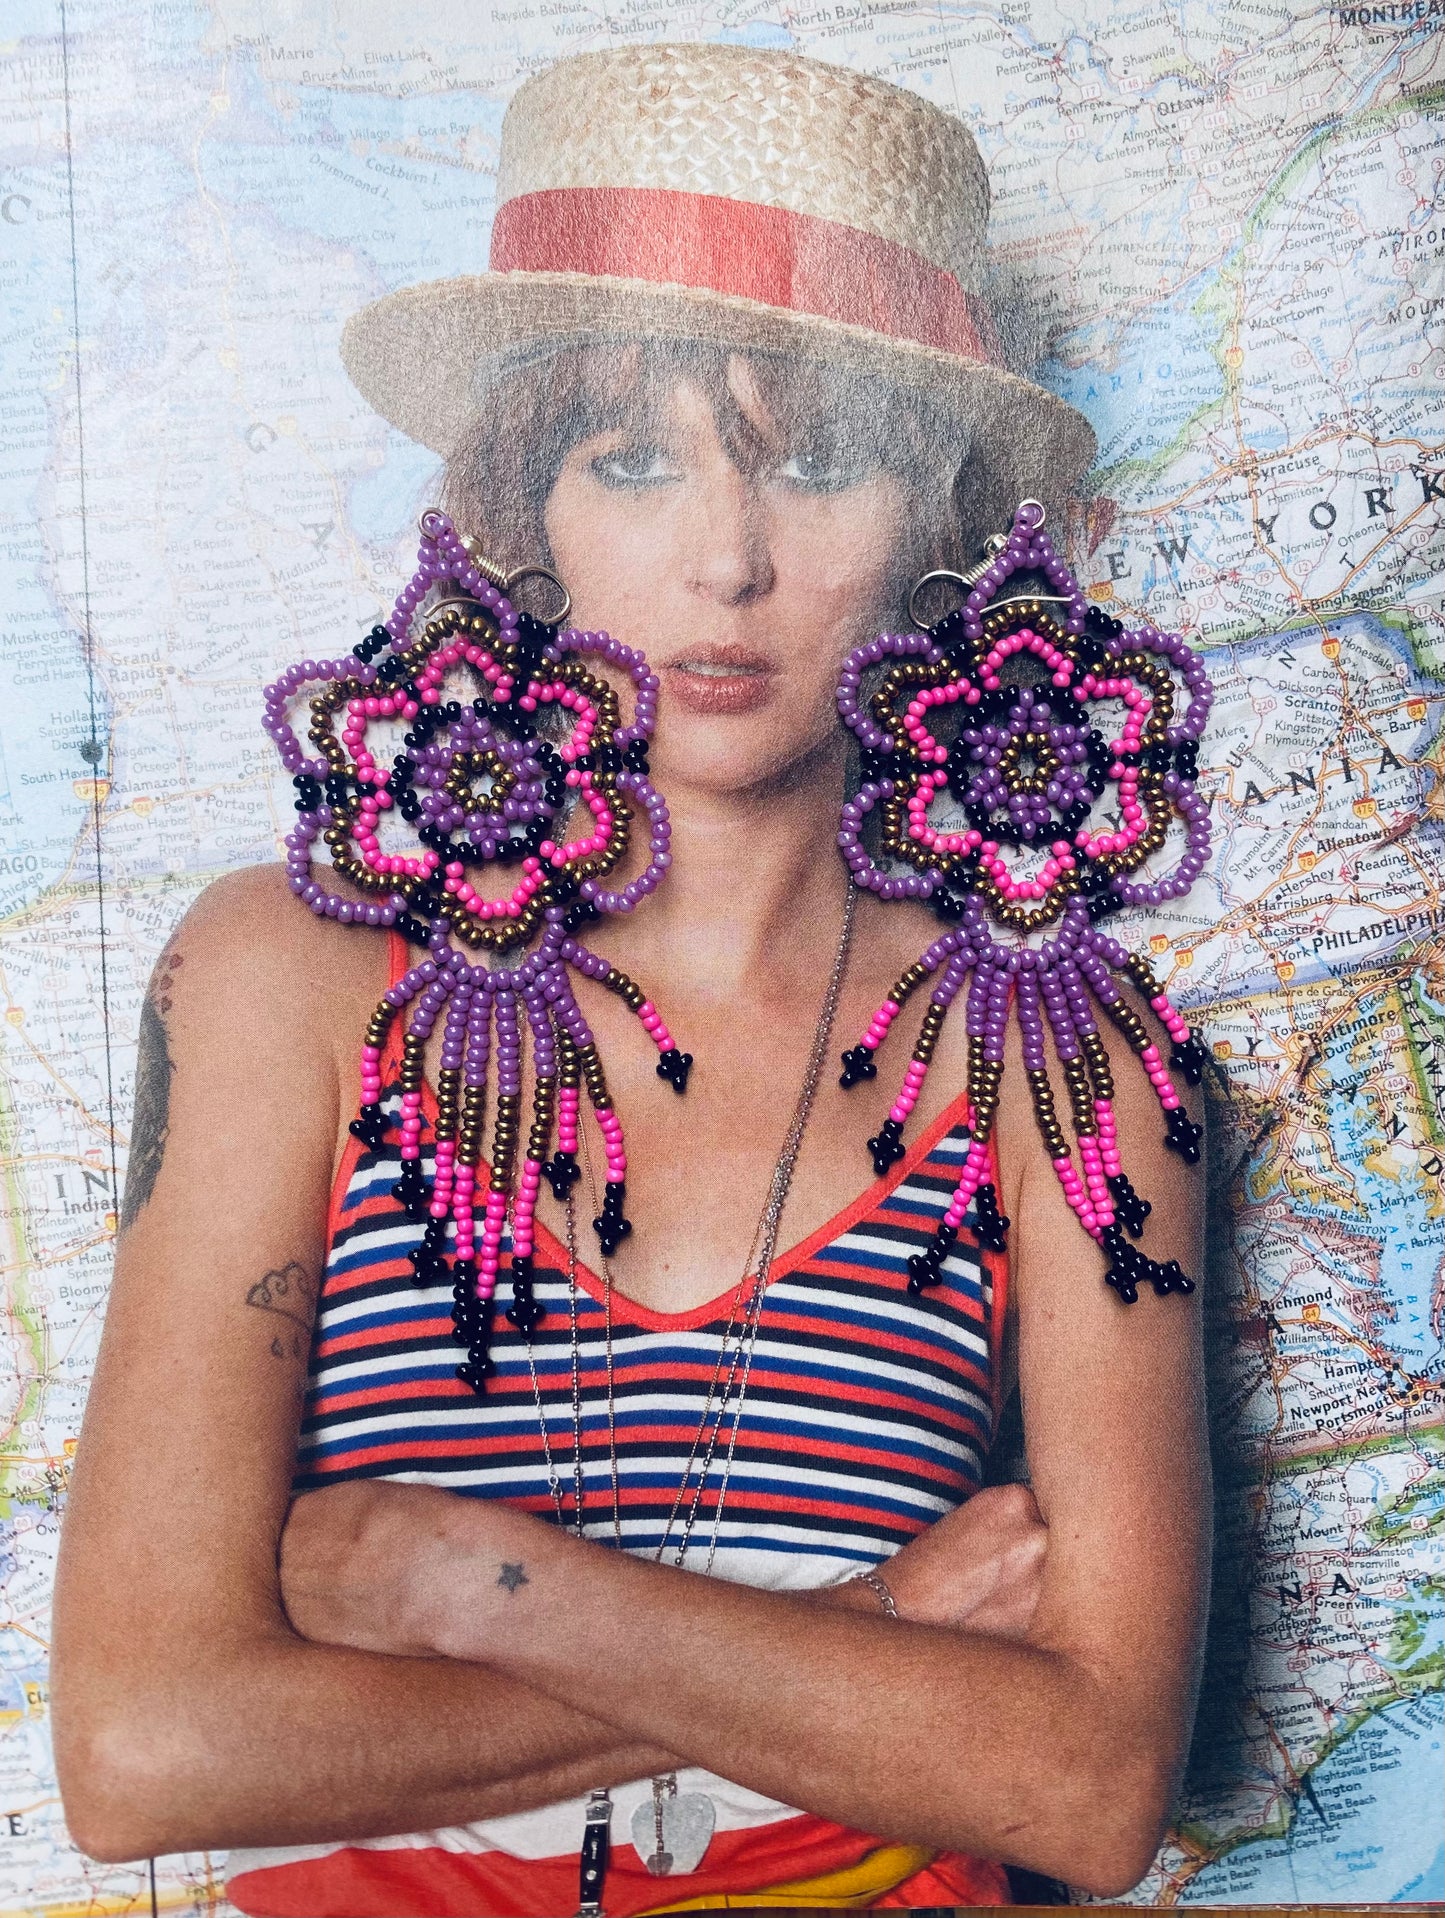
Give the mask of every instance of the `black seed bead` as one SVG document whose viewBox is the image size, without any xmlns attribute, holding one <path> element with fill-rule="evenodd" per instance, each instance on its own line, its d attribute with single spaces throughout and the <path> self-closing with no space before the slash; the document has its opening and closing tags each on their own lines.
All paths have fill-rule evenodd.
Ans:
<svg viewBox="0 0 1445 1918">
<path fill-rule="evenodd" d="M 1210 1055 L 1196 1035 L 1191 1031 L 1186 1042 L 1176 1043 L 1172 1049 L 1169 1062 L 1171 1069 L 1180 1071 L 1190 1085 L 1199 1085 Z"/>
<path fill-rule="evenodd" d="M 547 1316 L 546 1308 L 529 1293 L 514 1290 L 513 1303 L 507 1308 L 505 1316 L 525 1337 L 530 1339 Z"/>
<path fill-rule="evenodd" d="M 846 1089 L 864 1081 L 876 1078 L 877 1070 L 872 1051 L 862 1043 L 843 1052 L 841 1056 L 843 1071 L 839 1080 L 840 1086 Z"/>
<path fill-rule="evenodd" d="M 910 1256 L 906 1264 L 909 1274 L 908 1289 L 911 1295 L 918 1296 L 926 1288 L 934 1287 L 941 1283 L 943 1275 L 943 1265 L 949 1251 L 957 1239 L 957 1230 L 940 1221 L 932 1241 L 924 1252 Z"/>
<path fill-rule="evenodd" d="M 910 1256 L 907 1262 L 908 1275 L 907 1290 L 912 1296 L 919 1296 L 928 1287 L 936 1286 L 941 1280 L 941 1273 L 936 1270 L 925 1255 L 917 1254 Z"/>
<path fill-rule="evenodd" d="M 964 631 L 964 616 L 962 608 L 954 608 L 945 614 L 929 631 L 935 643 L 946 649 L 958 648 L 966 655 L 971 643 Z"/>
<path fill-rule="evenodd" d="M 592 1221 L 604 1254 L 610 1256 L 632 1231 L 632 1224 L 622 1215 L 625 1198 L 625 1185 L 621 1182 L 608 1181 L 604 1186 L 603 1209 L 601 1214 Z"/>
<path fill-rule="evenodd" d="M 429 1220 L 420 1244 L 408 1254 L 408 1261 L 412 1267 L 415 1283 L 418 1287 L 442 1282 L 448 1274 L 442 1250 L 445 1242 L 446 1220 Z"/>
<path fill-rule="evenodd" d="M 877 1134 L 866 1142 L 872 1157 L 875 1174 L 880 1177 L 886 1174 L 892 1166 L 904 1157 L 904 1149 L 902 1143 L 902 1123 L 891 1119 L 884 1122 Z"/>
<path fill-rule="evenodd" d="M 671 1048 L 661 1054 L 656 1067 L 657 1075 L 671 1084 L 675 1092 L 681 1096 L 686 1090 L 693 1061 L 693 1056 L 676 1048 Z"/>
<path fill-rule="evenodd" d="M 1188 1164 L 1197 1164 L 1201 1156 L 1202 1128 L 1189 1120 L 1183 1106 L 1169 1109 L 1165 1145 L 1177 1153 Z"/>
<path fill-rule="evenodd" d="M 536 1301 L 533 1295 L 534 1274 L 532 1257 L 526 1256 L 520 1257 L 514 1254 L 511 1260 L 512 1303 L 504 1315 L 527 1339 L 532 1336 L 546 1315 L 546 1308 Z"/>
<path fill-rule="evenodd" d="M 1195 1289 L 1194 1282 L 1185 1275 L 1177 1261 L 1171 1260 L 1161 1264 L 1148 1258 L 1123 1238 L 1118 1225 L 1115 1221 L 1103 1232 L 1102 1245 L 1112 1261 L 1104 1279 L 1127 1305 L 1137 1301 L 1139 1285 L 1149 1282 L 1159 1296 L 1166 1296 L 1172 1292 L 1186 1295 Z"/>
<path fill-rule="evenodd" d="M 361 1141 L 371 1151 L 377 1151 L 384 1142 L 387 1133 L 388 1121 L 381 1105 L 373 1103 L 362 1107 L 357 1118 L 350 1121 L 349 1132 Z"/>
<path fill-rule="evenodd" d="M 1171 1292 L 1186 1296 L 1195 1290 L 1195 1282 L 1184 1273 L 1177 1260 L 1170 1260 L 1161 1265 L 1157 1265 L 1149 1276 L 1158 1296 L 1168 1296 Z"/>
<path fill-rule="evenodd" d="M 404 1160 L 400 1177 L 393 1185 L 391 1195 L 395 1201 L 406 1209 L 408 1217 L 414 1222 L 422 1222 L 428 1215 L 429 1194 L 425 1177 L 419 1160 Z"/>
<path fill-rule="evenodd" d="M 643 739 L 633 739 L 628 745 L 623 755 L 624 762 L 628 770 L 645 776 L 649 773 L 648 742 Z"/>
<path fill-rule="evenodd" d="M 1113 1222 L 1103 1231 L 1101 1243 L 1111 1262 L 1105 1274 L 1105 1283 L 1114 1289 L 1124 1304 L 1134 1304 L 1138 1297 L 1138 1268 L 1144 1257 L 1123 1238 L 1118 1222 Z"/>
<path fill-rule="evenodd" d="M 1104 612 L 1097 604 L 1092 604 L 1086 609 L 1085 622 L 1085 632 L 1093 637 L 1106 640 L 1121 637 L 1125 630 L 1123 622 L 1117 618 Z"/>
<path fill-rule="evenodd" d="M 357 643 L 353 650 L 354 655 L 367 663 L 390 644 L 390 635 L 383 626 L 375 625 L 365 637 Z"/>
<path fill-rule="evenodd" d="M 974 1200 L 976 1217 L 975 1234 L 981 1246 L 994 1251 L 1005 1250 L 1007 1232 L 1012 1221 L 998 1211 L 996 1191 L 991 1181 L 985 1181 L 976 1189 Z"/>
<path fill-rule="evenodd" d="M 1131 1236 L 1137 1239 L 1142 1234 L 1144 1223 L 1152 1211 L 1152 1204 L 1136 1192 L 1126 1174 L 1108 1175 L 1106 1182 L 1113 1200 L 1117 1217 Z"/>
<path fill-rule="evenodd" d="M 575 1154 L 558 1150 L 543 1166 L 543 1174 L 549 1180 L 556 1201 L 564 1203 L 571 1187 L 580 1176 L 580 1168 Z"/>
</svg>

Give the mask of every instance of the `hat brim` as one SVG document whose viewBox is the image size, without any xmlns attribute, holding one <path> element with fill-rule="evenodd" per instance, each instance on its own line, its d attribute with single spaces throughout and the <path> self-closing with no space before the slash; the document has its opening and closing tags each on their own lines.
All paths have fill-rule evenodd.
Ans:
<svg viewBox="0 0 1445 1918">
<path fill-rule="evenodd" d="M 956 418 L 989 470 L 975 499 L 989 526 L 1006 526 L 1019 499 L 1032 496 L 1057 515 L 1092 464 L 1097 438 L 1084 416 L 1049 391 L 994 365 L 838 322 L 688 286 L 569 273 L 511 271 L 422 283 L 386 295 L 352 316 L 344 330 L 340 354 L 351 380 L 371 405 L 402 432 L 448 459 L 463 440 L 479 406 L 478 369 L 500 352 L 550 340 L 696 340 L 750 350 L 802 355 L 920 390 L 934 407 Z"/>
</svg>

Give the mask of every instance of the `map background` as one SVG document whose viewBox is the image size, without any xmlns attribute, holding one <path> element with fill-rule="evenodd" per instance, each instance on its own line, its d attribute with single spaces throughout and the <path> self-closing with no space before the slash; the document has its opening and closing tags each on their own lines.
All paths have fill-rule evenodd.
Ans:
<svg viewBox="0 0 1445 1918">
<path fill-rule="evenodd" d="M 1201 634 L 1219 693 L 1201 761 L 1215 804 L 1216 860 L 1171 919 L 1130 927 L 1214 1050 L 1214 1239 L 1208 1295 L 1219 1494 L 1218 1583 L 1206 1699 L 1178 1826 L 1136 1902 L 1445 1897 L 1438 1821 L 1445 1470 L 1439 1383 L 1445 1327 L 1441 731 L 1445 637 L 1439 569 L 1445 513 L 1445 0 L 1366 7 L 1120 0 L 1089 24 L 1050 0 L 779 4 L 779 0 L 514 0 L 502 6 L 311 0 L 7 0 L 0 79 L 0 1067 L 0 1914 L 223 1909 L 214 1855 L 104 1868 L 79 1857 L 64 1833 L 47 1740 L 46 1635 L 58 1516 L 99 1328 L 124 1159 L 140 994 L 166 934 L 200 887 L 228 868 L 274 857 L 290 804 L 259 727 L 258 687 L 283 662 L 365 631 L 393 591 L 436 461 L 372 416 L 342 375 L 335 345 L 344 317 L 383 290 L 485 261 L 500 115 L 525 74 L 563 54 L 642 38 L 732 38 L 799 50 L 896 79 L 968 118 L 992 171 L 995 261 L 1035 321 L 1041 377 L 1094 420 L 1102 446 L 1079 574 L 1105 604 Z"/>
</svg>

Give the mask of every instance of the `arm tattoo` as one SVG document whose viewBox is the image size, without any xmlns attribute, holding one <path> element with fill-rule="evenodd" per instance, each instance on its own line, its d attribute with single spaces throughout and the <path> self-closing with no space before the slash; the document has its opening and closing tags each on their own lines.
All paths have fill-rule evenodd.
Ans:
<svg viewBox="0 0 1445 1918">
<path fill-rule="evenodd" d="M 505 1588 L 513 1596 L 519 1587 L 530 1582 L 525 1573 L 524 1564 L 503 1562 L 496 1584 Z"/>
<path fill-rule="evenodd" d="M 171 989 L 183 955 L 167 948 L 141 1009 L 132 1136 L 120 1222 L 122 1230 L 131 1226 L 152 1195 L 163 1160 L 168 1133 L 171 1080 L 175 1067 L 170 1055 L 165 1017 L 172 1005 Z"/>
<path fill-rule="evenodd" d="M 284 1322 L 272 1337 L 270 1350 L 276 1358 L 303 1362 L 307 1359 L 316 1299 L 316 1288 L 308 1272 L 298 1261 L 292 1260 L 281 1268 L 270 1270 L 246 1291 L 246 1305 L 272 1314 Z"/>
</svg>

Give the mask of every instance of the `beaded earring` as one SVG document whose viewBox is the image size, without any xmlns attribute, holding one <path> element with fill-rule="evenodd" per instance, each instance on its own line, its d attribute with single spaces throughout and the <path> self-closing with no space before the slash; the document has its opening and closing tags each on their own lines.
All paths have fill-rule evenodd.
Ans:
<svg viewBox="0 0 1445 1918">
<path fill-rule="evenodd" d="M 387 619 L 343 659 L 300 662 L 265 690 L 265 724 L 297 789 L 298 821 L 286 839 L 289 888 L 313 911 L 343 923 L 393 927 L 428 953 L 383 995 L 367 1027 L 360 1062 L 362 1105 L 350 1131 L 374 1151 L 388 1135 L 381 1062 L 394 1019 L 410 1007 L 400 1066 L 400 1176 L 392 1195 L 424 1233 L 409 1257 L 418 1285 L 444 1281 L 448 1230 L 452 1230 L 453 1333 L 469 1354 L 457 1375 L 479 1393 L 493 1366 L 488 1356 L 503 1237 L 511 1214 L 511 1322 L 530 1337 L 545 1313 L 533 1296 L 533 1217 L 543 1176 L 562 1199 L 579 1176 L 577 1119 L 584 1086 L 603 1137 L 607 1173 L 601 1214 L 593 1223 L 605 1254 L 625 1238 L 625 1143 L 590 1029 L 573 992 L 568 968 L 601 982 L 633 1009 L 659 1054 L 657 1074 L 683 1093 L 691 1064 L 640 987 L 579 941 L 580 927 L 603 914 L 629 912 L 657 886 L 670 863 L 668 810 L 647 776 L 658 683 L 641 653 L 603 634 L 555 628 L 517 612 L 503 589 L 539 566 L 504 575 L 435 510 L 423 514 L 418 568 Z M 421 1145 L 425 1044 L 442 1018 L 433 1178 L 423 1176 Z M 487 1190 L 477 1225 L 477 1190 L 489 1060 L 495 1047 L 498 1090 Z M 646 815 L 650 846 L 646 869 L 615 891 L 602 882 L 627 854 L 633 819 Z M 514 1179 L 521 1122 L 522 1018 L 532 1035 L 536 1087 L 519 1181 Z M 583 663 L 589 656 L 624 671 L 635 687 L 633 718 L 624 724 L 615 689 Z M 521 868 L 509 895 L 485 898 L 467 875 L 490 863 Z M 312 866 L 318 837 L 360 901 L 329 891 Z M 366 739 L 373 723 L 408 727 L 391 764 L 381 764 Z M 310 697 L 309 758 L 288 719 L 289 701 L 315 685 Z M 414 836 L 406 851 L 382 849 L 383 818 L 394 812 Z M 471 963 L 455 943 L 498 957 L 537 942 L 520 964 Z M 467 702 L 447 696 L 447 678 L 471 674 L 478 695 Z M 537 726 L 549 707 L 571 727 L 555 744 Z M 566 814 L 580 801 L 586 825 L 560 844 Z"/>
<path fill-rule="evenodd" d="M 1071 1209 L 1110 1258 L 1106 1281 L 1129 1304 L 1146 1281 L 1161 1295 L 1194 1289 L 1176 1261 L 1153 1262 L 1123 1236 L 1139 1237 L 1151 1206 L 1133 1190 L 1118 1153 L 1109 1062 L 1093 1011 L 1095 1001 L 1122 1032 L 1153 1083 L 1166 1120 L 1165 1143 L 1189 1164 L 1199 1161 L 1201 1129 L 1188 1119 L 1168 1067 L 1199 1083 L 1207 1055 L 1147 965 L 1097 924 L 1121 904 L 1157 904 L 1186 893 L 1210 853 L 1208 805 L 1195 789 L 1197 751 L 1213 692 L 1199 657 L 1179 639 L 1146 626 L 1131 630 L 1089 605 L 1042 528 L 1044 508 L 1026 500 L 983 564 L 966 574 L 930 574 L 971 588 L 964 606 L 925 631 L 874 638 L 847 657 L 836 694 L 840 714 L 862 746 L 863 786 L 843 808 L 838 842 L 856 882 L 884 899 L 925 899 L 950 928 L 901 976 L 842 1065 L 844 1087 L 875 1077 L 874 1055 L 906 999 L 941 968 L 900 1093 L 869 1148 L 879 1176 L 903 1156 L 902 1129 L 918 1098 L 947 1012 L 966 980 L 967 1086 L 972 1138 L 959 1181 L 931 1246 L 910 1261 L 910 1291 L 935 1284 L 972 1199 L 981 1243 L 1001 1250 L 1008 1225 L 986 1174 L 1010 1009 L 1016 1003 L 1034 1115 Z M 1046 1026 L 1064 1072 L 1080 1164 L 1076 1165 L 1059 1119 L 1045 1061 Z M 1130 878 L 1160 848 L 1175 814 L 1185 824 L 1184 854 L 1166 879 Z M 1121 973 L 1140 987 L 1172 1043 L 1169 1065 L 1115 981 Z M 937 831 L 928 821 L 933 799 L 946 791 L 964 811 L 966 830 Z M 961 704 L 963 722 L 947 747 L 929 729 L 931 710 Z M 1089 722 L 1093 705 L 1122 701 L 1126 718 L 1112 740 Z M 1043 575 L 1050 587 L 999 600 L 1004 584 L 1019 574 Z M 865 822 L 877 810 L 886 867 L 875 862 L 861 840 Z M 1111 787 L 1118 803 L 1113 824 L 1090 826 L 1089 812 Z M 882 683 L 866 694 L 863 675 L 884 665 Z M 1035 947 L 1025 937 L 1057 924 L 1057 932 Z M 1015 937 L 995 940 L 990 920 Z M 1188 706 L 1175 715 L 1181 682 Z"/>
</svg>

